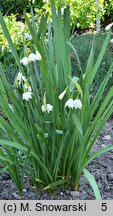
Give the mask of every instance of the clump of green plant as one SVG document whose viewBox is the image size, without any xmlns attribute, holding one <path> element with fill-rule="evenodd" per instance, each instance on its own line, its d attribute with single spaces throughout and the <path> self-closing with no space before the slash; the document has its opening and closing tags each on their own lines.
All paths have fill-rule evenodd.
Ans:
<svg viewBox="0 0 113 216">
<path fill-rule="evenodd" d="M 19 73 L 15 80 L 15 88 L 13 92 L 2 70 L 0 76 L 0 105 L 2 113 L 8 117 L 8 123 L 0 116 L 0 127 L 4 134 L 4 139 L 0 139 L 0 159 L 6 172 L 9 173 L 16 184 L 21 194 L 23 187 L 23 176 L 26 175 L 31 180 L 38 190 L 42 184 L 44 190 L 50 189 L 60 185 L 70 185 L 78 191 L 79 181 L 82 174 L 87 178 L 93 189 L 96 199 L 102 199 L 97 185 L 93 177 L 86 168 L 89 163 L 97 156 L 112 149 L 113 145 L 109 145 L 90 155 L 90 151 L 103 127 L 113 111 L 113 102 L 112 97 L 113 87 L 111 87 L 108 93 L 95 116 L 94 115 L 95 111 L 102 96 L 107 83 L 113 70 L 113 62 L 112 64 L 92 101 L 90 95 L 95 76 L 98 70 L 110 39 L 111 32 L 109 30 L 100 52 L 95 63 L 93 62 L 94 50 L 94 43 L 92 46 L 86 67 L 82 69 L 76 49 L 71 43 L 70 30 L 70 10 L 68 6 L 64 9 L 64 14 L 62 17 L 60 5 L 57 13 L 55 7 L 54 0 L 51 0 L 52 22 L 47 23 L 47 15 L 41 17 L 38 33 L 35 23 L 32 11 L 32 24 L 29 20 L 25 14 L 25 16 L 34 44 L 28 52 L 25 51 L 24 56 L 20 59 L 13 44 L 5 23 L 0 12 L 0 21 L 5 35 L 9 43 L 12 52 L 19 68 Z M 72 49 L 78 62 L 78 78 L 72 74 L 70 53 Z"/>
</svg>

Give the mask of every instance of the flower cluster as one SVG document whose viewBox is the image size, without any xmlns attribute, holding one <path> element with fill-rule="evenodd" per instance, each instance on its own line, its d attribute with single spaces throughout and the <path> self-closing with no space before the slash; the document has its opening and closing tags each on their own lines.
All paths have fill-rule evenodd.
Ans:
<svg viewBox="0 0 113 216">
<path fill-rule="evenodd" d="M 23 74 L 19 72 L 15 80 L 16 85 L 17 89 L 21 88 L 21 86 L 24 92 L 22 95 L 22 99 L 27 101 L 32 98 L 32 91 L 31 86 L 28 80 L 27 78 L 26 80 L 26 77 L 22 75 Z"/>
<path fill-rule="evenodd" d="M 21 86 L 22 81 L 25 81 L 26 77 L 25 79 L 25 76 L 21 75 L 23 74 L 19 72 L 15 80 L 15 82 L 17 89 Z"/>
<path fill-rule="evenodd" d="M 68 107 L 74 109 L 72 108 L 78 109 L 82 109 L 82 103 L 80 99 L 76 99 L 74 100 L 71 98 L 69 99 L 68 100 L 65 104 L 65 107 Z"/>
<path fill-rule="evenodd" d="M 36 53 L 32 53 L 27 57 L 22 58 L 20 61 L 20 63 L 24 65 L 25 66 L 31 62 L 35 61 L 38 60 L 36 61 L 41 61 L 42 59 L 42 58 L 39 52 L 37 50 Z"/>
<path fill-rule="evenodd" d="M 31 86 L 28 80 L 24 75 L 20 72 L 19 72 L 15 80 L 16 85 L 17 89 L 23 89 L 21 90 L 25 93 L 22 93 L 22 99 L 28 101 L 30 99 L 32 99 L 32 95 L 33 95 Z M 82 103 L 80 99 L 76 99 L 74 100 L 71 98 L 69 98 L 65 104 L 65 108 L 67 107 L 73 109 L 73 108 L 78 109 L 82 109 Z M 52 105 L 48 103 L 47 105 L 46 100 L 46 93 L 45 91 L 44 96 L 43 103 L 41 107 L 41 109 L 44 114 L 44 112 L 51 113 L 49 112 L 53 111 L 53 107 Z M 59 100 L 62 100 L 65 95 L 68 88 L 67 88 L 58 96 Z M 29 58 L 32 62 L 35 57 L 33 53 L 29 55 Z"/>
<path fill-rule="evenodd" d="M 80 99 L 76 99 L 74 100 L 71 98 L 69 98 L 65 104 L 65 107 L 71 108 L 74 109 L 72 108 L 78 109 L 82 109 L 82 103 Z M 67 88 L 58 96 L 59 100 L 62 100 L 66 93 L 67 89 Z"/>
</svg>

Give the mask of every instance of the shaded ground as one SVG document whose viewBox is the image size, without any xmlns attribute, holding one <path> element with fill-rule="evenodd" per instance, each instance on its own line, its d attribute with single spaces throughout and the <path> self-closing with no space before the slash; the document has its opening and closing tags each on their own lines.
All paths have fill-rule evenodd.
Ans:
<svg viewBox="0 0 113 216">
<path fill-rule="evenodd" d="M 53 200 L 69 200 L 73 199 L 78 200 L 76 199 L 85 200 L 90 200 L 95 199 L 91 188 L 86 179 L 82 176 L 80 182 L 79 191 L 77 192 L 72 191 L 70 188 L 63 190 L 59 188 L 55 191 L 52 193 L 42 192 L 44 193 L 38 193 L 33 189 L 31 185 L 28 181 L 26 177 L 25 179 L 24 190 L 23 189 L 24 194 L 22 198 L 18 193 L 17 189 L 14 184 L 10 178 L 7 174 L 1 174 L 0 177 L 0 200 L 17 200 L 21 199 L 26 200 L 42 200 L 46 199 Z M 102 199 L 106 200 L 113 199 L 113 151 L 110 151 L 98 157 L 90 163 L 89 168 L 89 169 L 95 178 L 99 187 L 102 197 Z M 97 150 L 110 144 L 112 144 L 113 146 L 113 120 L 109 120 L 109 121 L 105 126 L 97 140 L 94 147 L 93 146 L 92 152 L 93 152 Z"/>
</svg>

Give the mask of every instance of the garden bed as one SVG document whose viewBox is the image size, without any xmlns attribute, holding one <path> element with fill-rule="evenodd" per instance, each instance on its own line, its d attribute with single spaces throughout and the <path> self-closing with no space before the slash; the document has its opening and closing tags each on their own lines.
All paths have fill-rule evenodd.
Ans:
<svg viewBox="0 0 113 216">
<path fill-rule="evenodd" d="M 77 200 L 90 200 L 95 199 L 94 196 L 93 192 L 90 186 L 83 176 L 82 176 L 80 181 L 79 192 L 75 192 L 70 188 L 63 189 L 59 188 L 58 187 L 55 191 L 49 192 L 36 192 L 25 176 L 24 181 L 24 186 L 23 195 L 22 197 L 19 195 L 16 187 L 10 178 L 10 176 L 4 173 L 0 175 L 0 200 L 22 200 L 20 199 L 27 200 L 60 200 L 69 200 L 73 199 Z M 113 199 L 113 151 L 104 154 L 98 157 L 92 161 L 89 166 L 89 169 L 95 178 L 100 190 L 102 197 L 102 199 L 107 200 Z M 112 143 L 113 139 L 113 119 L 110 119 L 106 124 L 96 142 L 94 148 L 93 146 L 92 152 L 93 152 Z"/>
</svg>

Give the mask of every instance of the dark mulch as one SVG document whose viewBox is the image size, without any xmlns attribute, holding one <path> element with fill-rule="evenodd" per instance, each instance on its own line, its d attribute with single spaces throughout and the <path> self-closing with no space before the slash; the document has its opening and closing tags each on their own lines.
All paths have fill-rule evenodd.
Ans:
<svg viewBox="0 0 113 216">
<path fill-rule="evenodd" d="M 22 197 L 19 195 L 16 187 L 10 178 L 10 176 L 6 174 L 1 174 L 0 177 L 0 200 L 21 200 L 19 199 L 28 200 L 73 200 L 71 199 L 78 200 L 90 200 L 95 199 L 91 188 L 86 179 L 82 176 L 80 182 L 79 191 L 77 192 L 72 191 L 71 188 L 70 188 L 63 190 L 59 188 L 56 190 L 50 193 L 51 192 L 40 192 L 42 193 L 37 192 L 33 189 L 31 185 L 28 181 L 26 177 L 24 181 L 24 186 L 23 195 Z M 98 157 L 91 162 L 88 168 L 95 178 L 99 187 L 102 197 L 102 199 L 107 200 L 113 199 L 113 151 L 110 151 Z M 97 150 L 110 144 L 112 144 L 113 146 L 113 119 L 111 119 L 105 126 L 97 140 L 94 147 L 93 146 L 92 152 L 96 151 Z"/>
</svg>

